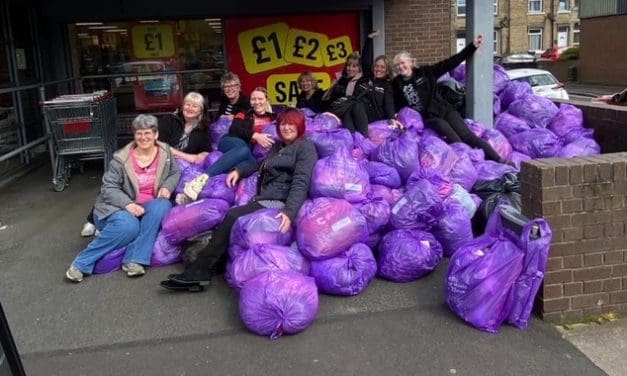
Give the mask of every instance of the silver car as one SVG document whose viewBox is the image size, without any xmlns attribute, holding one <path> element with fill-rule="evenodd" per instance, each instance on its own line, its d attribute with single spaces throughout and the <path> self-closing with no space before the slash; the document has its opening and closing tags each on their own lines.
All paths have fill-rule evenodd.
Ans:
<svg viewBox="0 0 627 376">
<path fill-rule="evenodd" d="M 569 100 L 568 94 L 564 88 L 564 85 L 555 78 L 549 71 L 538 69 L 522 68 L 524 69 L 516 69 L 508 70 L 507 73 L 510 79 L 523 82 L 526 82 L 530 84 L 535 94 L 549 98 Z"/>
</svg>

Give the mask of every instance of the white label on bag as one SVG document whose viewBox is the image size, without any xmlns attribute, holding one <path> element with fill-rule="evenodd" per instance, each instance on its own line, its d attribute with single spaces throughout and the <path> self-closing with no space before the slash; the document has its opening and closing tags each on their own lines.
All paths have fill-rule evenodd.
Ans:
<svg viewBox="0 0 627 376">
<path fill-rule="evenodd" d="M 344 185 L 344 189 L 352 191 L 362 192 L 362 185 L 360 184 L 349 183 L 345 183 Z"/>
<path fill-rule="evenodd" d="M 407 203 L 407 199 L 404 197 L 403 197 L 396 203 L 392 210 L 392 213 L 395 214 Z"/>
<path fill-rule="evenodd" d="M 351 220 L 349 217 L 346 217 L 341 220 L 335 223 L 331 226 L 332 231 L 335 232 L 339 231 L 340 230 L 353 222 Z"/>
</svg>

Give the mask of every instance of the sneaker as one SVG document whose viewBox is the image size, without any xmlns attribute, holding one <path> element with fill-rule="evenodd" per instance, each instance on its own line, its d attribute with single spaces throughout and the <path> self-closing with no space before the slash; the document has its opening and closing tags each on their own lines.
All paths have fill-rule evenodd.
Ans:
<svg viewBox="0 0 627 376">
<path fill-rule="evenodd" d="M 77 268 L 73 265 L 71 265 L 69 269 L 66 272 L 66 278 L 71 281 L 77 283 L 82 281 L 84 276 L 82 272 Z"/>
<path fill-rule="evenodd" d="M 201 192 L 203 188 L 207 182 L 210 177 L 206 174 L 201 174 L 186 184 L 184 188 L 184 192 L 192 201 L 196 201 L 200 192 Z"/>
<path fill-rule="evenodd" d="M 82 228 L 81 232 L 81 236 L 84 237 L 89 237 L 94 235 L 97 230 L 94 224 L 93 224 L 89 222 L 85 222 Z"/>
<path fill-rule="evenodd" d="M 175 201 L 177 205 L 184 205 L 191 202 L 192 201 L 186 194 L 182 193 L 178 193 L 175 197 Z"/>
<path fill-rule="evenodd" d="M 144 275 L 145 273 L 145 268 L 141 265 L 133 262 L 122 265 L 122 270 L 127 273 L 127 276 L 131 277 L 135 277 Z"/>
</svg>

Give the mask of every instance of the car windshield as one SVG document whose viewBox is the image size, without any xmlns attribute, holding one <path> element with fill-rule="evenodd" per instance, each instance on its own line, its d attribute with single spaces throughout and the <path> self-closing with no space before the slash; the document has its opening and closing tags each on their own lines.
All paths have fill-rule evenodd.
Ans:
<svg viewBox="0 0 627 376">
<path fill-rule="evenodd" d="M 553 85 L 557 84 L 556 79 L 550 75 L 546 74 L 538 74 L 534 75 L 516 78 L 515 81 L 525 82 L 529 83 L 533 87 L 538 86 L 549 85 Z"/>
</svg>

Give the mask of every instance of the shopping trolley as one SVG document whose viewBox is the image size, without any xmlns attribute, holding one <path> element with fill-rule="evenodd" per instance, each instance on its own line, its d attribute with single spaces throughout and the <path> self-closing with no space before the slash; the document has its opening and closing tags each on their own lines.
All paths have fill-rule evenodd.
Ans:
<svg viewBox="0 0 627 376">
<path fill-rule="evenodd" d="M 105 172 L 116 148 L 116 124 L 117 118 L 115 98 L 108 91 L 98 91 L 87 94 L 63 95 L 43 103 L 45 122 L 47 131 L 50 136 L 50 146 L 53 171 L 52 185 L 57 192 L 63 191 L 67 185 L 73 168 L 77 166 L 82 168 L 81 161 L 104 158 Z"/>
</svg>

